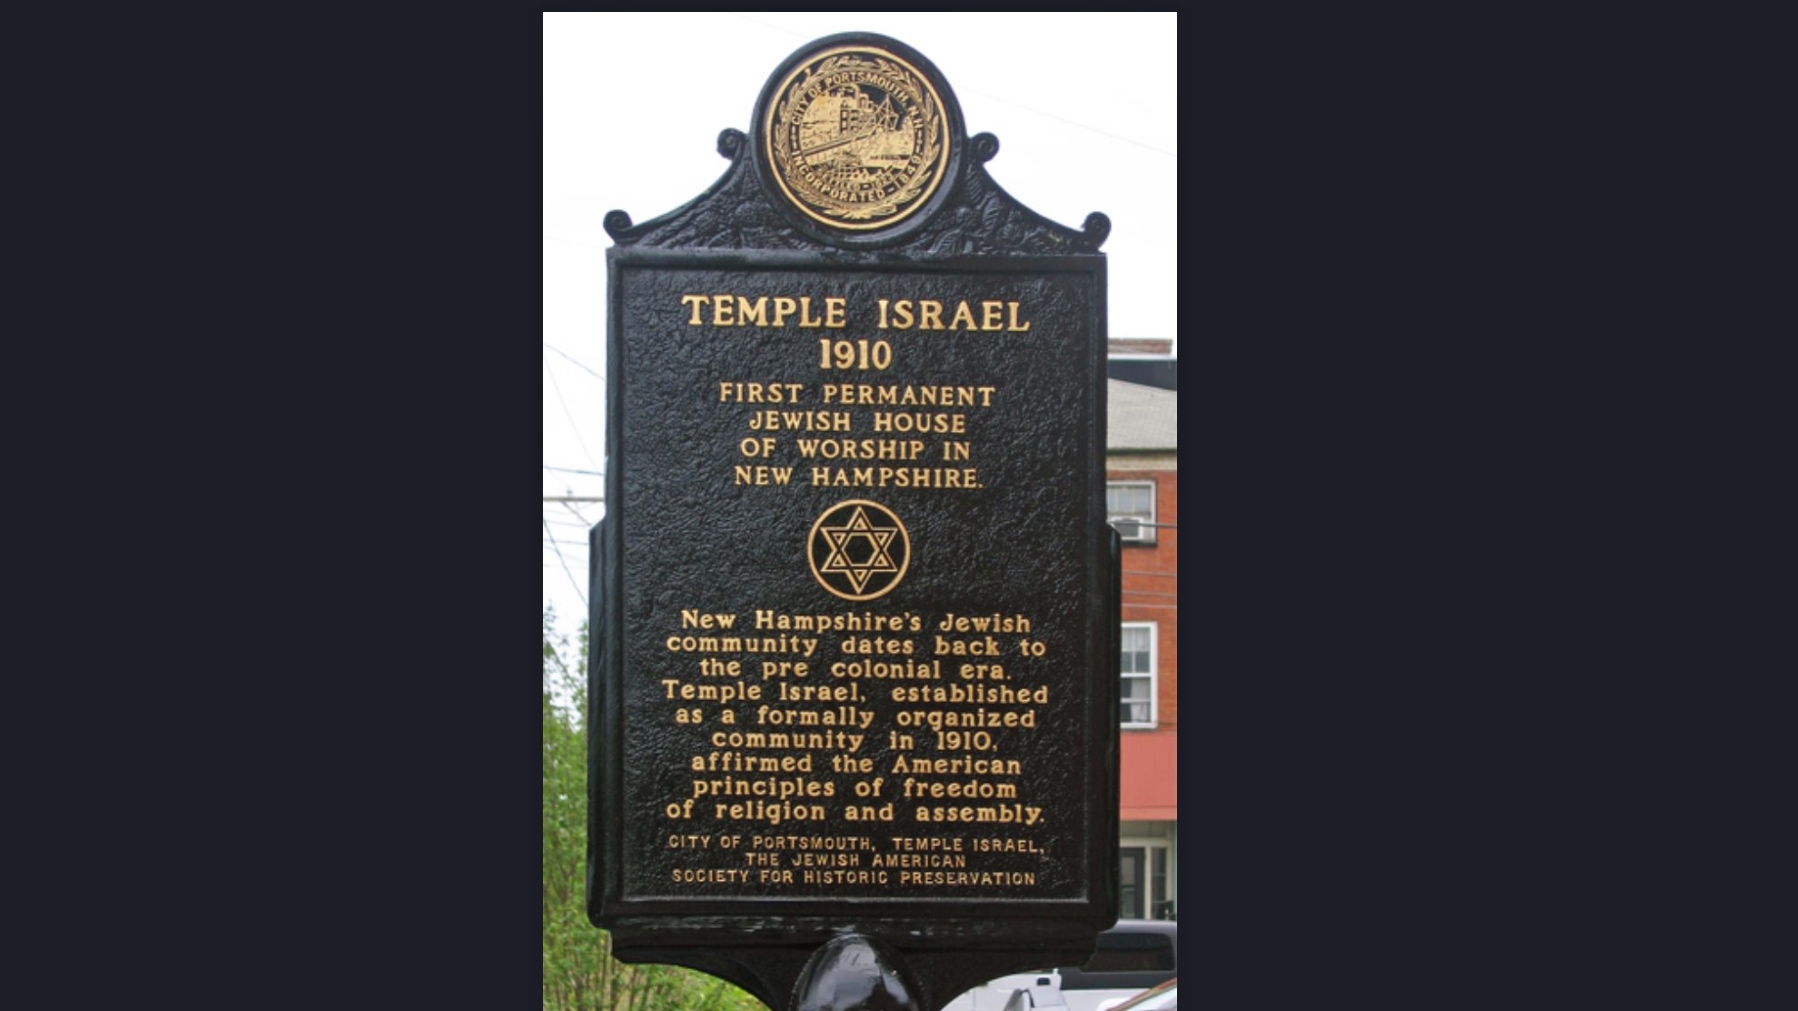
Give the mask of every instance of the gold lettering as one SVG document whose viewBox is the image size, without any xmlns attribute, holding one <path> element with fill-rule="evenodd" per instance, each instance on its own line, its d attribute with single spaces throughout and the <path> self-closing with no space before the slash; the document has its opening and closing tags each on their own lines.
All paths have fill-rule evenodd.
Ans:
<svg viewBox="0 0 1798 1011">
<path fill-rule="evenodd" d="M 739 318 L 743 320 L 743 325 L 766 325 L 767 296 L 761 296 L 752 306 L 747 298 L 743 296 L 737 296 L 737 310 Z"/>
<path fill-rule="evenodd" d="M 1003 329 L 1002 315 L 1005 304 L 999 301 L 981 301 L 982 321 L 980 329 L 984 331 L 994 331 Z"/>
<path fill-rule="evenodd" d="M 959 302 L 950 325 L 950 329 L 963 329 L 972 330 L 977 329 L 973 315 L 966 300 Z"/>
<path fill-rule="evenodd" d="M 828 404 L 857 405 L 883 405 L 948 407 L 961 406 L 991 408 L 995 386 L 894 386 L 890 385 L 876 386 L 848 383 L 822 385 L 823 401 Z M 792 384 L 797 390 L 802 384 Z"/>
<path fill-rule="evenodd" d="M 976 468 L 910 467 L 904 468 L 889 467 L 853 468 L 814 466 L 810 470 L 810 485 L 816 487 L 885 487 L 929 489 L 955 488 L 973 490 L 981 487 Z"/>
<path fill-rule="evenodd" d="M 805 384 L 726 381 L 719 383 L 719 402 L 756 403 L 798 403 Z"/>
<path fill-rule="evenodd" d="M 1008 302 L 1010 319 L 1008 329 L 1012 332 L 1028 332 L 1032 324 L 1027 320 L 1019 325 L 1018 315 L 1019 301 Z"/>
<path fill-rule="evenodd" d="M 1040 819 L 1042 808 L 1013 802 L 994 806 L 970 807 L 946 807 L 918 806 L 914 808 L 914 819 L 919 822 L 986 823 L 1033 825 Z"/>
<path fill-rule="evenodd" d="M 733 683 L 684 684 L 674 679 L 661 679 L 668 700 L 717 702 L 721 704 L 742 701 L 759 701 L 762 697 L 762 686 L 754 683 L 746 684 Z"/>
<path fill-rule="evenodd" d="M 763 487 L 771 485 L 782 486 L 789 484 L 794 468 L 763 465 L 733 465 L 733 484 L 737 486 L 752 486 Z"/>
</svg>

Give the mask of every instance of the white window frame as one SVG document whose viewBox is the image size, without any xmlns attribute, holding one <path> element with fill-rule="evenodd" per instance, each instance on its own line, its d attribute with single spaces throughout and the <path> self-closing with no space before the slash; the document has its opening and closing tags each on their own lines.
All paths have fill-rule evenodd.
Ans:
<svg viewBox="0 0 1798 1011">
<path fill-rule="evenodd" d="M 1128 621 L 1119 623 L 1121 630 L 1146 629 L 1148 640 L 1148 668 L 1147 674 L 1121 671 L 1123 643 L 1120 635 L 1120 681 L 1119 696 L 1120 700 L 1119 725 L 1121 729 L 1153 729 L 1158 726 L 1158 623 L 1153 621 Z M 1126 679 L 1148 680 L 1149 722 L 1124 722 L 1121 709 L 1123 699 L 1122 682 Z"/>
<path fill-rule="evenodd" d="M 1119 529 L 1123 544 L 1141 544 L 1152 545 L 1157 543 L 1156 512 L 1156 483 L 1152 480 L 1109 480 L 1106 485 L 1108 494 L 1107 508 L 1109 522 L 1116 528 L 1119 520 L 1139 520 L 1134 537 L 1126 533 Z M 1148 491 L 1148 508 L 1146 513 L 1110 513 L 1109 492 L 1113 489 L 1142 488 Z"/>
<path fill-rule="evenodd" d="M 1142 848 L 1144 852 L 1143 881 L 1143 916 L 1152 917 L 1157 904 L 1168 901 L 1173 892 L 1172 884 L 1175 880 L 1174 860 L 1177 855 L 1169 839 L 1162 837 L 1140 837 L 1124 836 L 1119 839 L 1119 848 Z M 1165 862 L 1166 875 L 1159 890 L 1155 888 L 1153 869 L 1156 849 L 1161 851 Z"/>
</svg>

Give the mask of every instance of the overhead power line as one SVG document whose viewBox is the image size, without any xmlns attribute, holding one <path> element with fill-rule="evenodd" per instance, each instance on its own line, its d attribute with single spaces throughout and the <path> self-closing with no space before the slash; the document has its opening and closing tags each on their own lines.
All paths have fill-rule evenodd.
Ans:
<svg viewBox="0 0 1798 1011">
<path fill-rule="evenodd" d="M 588 606 L 584 593 L 570 571 L 558 545 L 552 545 L 566 575 L 581 601 L 584 608 Z M 544 520 L 545 533 L 554 541 L 554 535 L 550 530 L 547 520 Z"/>
<path fill-rule="evenodd" d="M 543 342 L 544 347 L 560 355 L 568 361 L 592 375 L 596 378 L 603 380 L 603 376 L 588 366 L 552 345 L 547 342 Z"/>
<path fill-rule="evenodd" d="M 1050 112 L 1029 104 L 982 91 L 957 89 L 963 94 L 978 95 L 1093 133 L 1176 159 L 1178 153 Z M 732 12 L 737 18 L 798 38 L 807 38 L 811 36 L 792 29 L 750 17 L 739 12 Z"/>
<path fill-rule="evenodd" d="M 577 443 L 591 464 L 597 469 L 598 465 L 581 436 L 580 426 L 575 420 L 561 392 L 553 371 L 547 368 L 546 363 L 545 373 L 549 380 L 551 388 L 561 408 L 571 427 Z"/>
</svg>

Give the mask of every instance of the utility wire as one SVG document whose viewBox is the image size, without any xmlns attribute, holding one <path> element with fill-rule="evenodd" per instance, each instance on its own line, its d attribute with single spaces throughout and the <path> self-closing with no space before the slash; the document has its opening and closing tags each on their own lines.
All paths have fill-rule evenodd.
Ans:
<svg viewBox="0 0 1798 1011">
<path fill-rule="evenodd" d="M 589 529 L 595 524 L 580 512 L 579 508 L 574 504 L 576 500 L 570 499 L 562 503 L 566 509 L 570 512 L 583 528 Z"/>
<path fill-rule="evenodd" d="M 573 417 L 561 393 L 552 369 L 548 368 L 546 362 L 545 373 L 550 381 L 551 387 L 574 433 L 576 439 L 591 464 L 597 469 L 598 465 L 591 452 L 586 446 L 580 434 L 580 427 Z"/>
<path fill-rule="evenodd" d="M 583 592 L 568 568 L 566 560 L 562 555 L 559 545 L 554 547 L 557 557 L 562 562 L 562 568 L 581 601 L 584 609 L 589 606 Z M 549 529 L 547 520 L 544 521 L 545 532 L 553 539 L 554 535 Z"/>
<path fill-rule="evenodd" d="M 605 247 L 586 242 L 569 239 L 551 235 L 543 235 L 543 240 L 548 241 L 557 242 L 586 249 L 601 251 L 605 251 Z"/>
<path fill-rule="evenodd" d="M 980 91 L 961 91 L 962 94 L 977 95 L 1055 120 L 1074 127 L 1171 157 L 1177 158 L 1176 152 L 1166 150 L 1147 143 L 1117 134 L 1013 100 Z M 739 12 L 731 12 L 738 18 L 797 38 L 810 38 L 810 35 L 747 16 Z"/>
<path fill-rule="evenodd" d="M 575 365 L 586 371 L 598 379 L 604 380 L 604 376 L 584 364 L 576 359 L 547 342 L 543 342 L 543 346 L 548 349 L 555 352 Z"/>
<path fill-rule="evenodd" d="M 979 91 L 968 91 L 967 94 L 977 95 L 1058 121 L 1068 125 L 1173 158 L 1177 158 L 1177 153 L 1144 142 L 1083 123 L 1003 97 Z"/>
</svg>

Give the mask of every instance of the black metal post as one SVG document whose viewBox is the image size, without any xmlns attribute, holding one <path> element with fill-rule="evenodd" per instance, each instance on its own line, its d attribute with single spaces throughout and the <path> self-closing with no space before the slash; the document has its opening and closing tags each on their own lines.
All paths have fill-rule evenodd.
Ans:
<svg viewBox="0 0 1798 1011">
<path fill-rule="evenodd" d="M 800 974 L 788 1011 L 925 1011 L 921 1002 L 921 991 L 910 968 L 901 954 L 878 940 L 851 932 L 836 937 L 815 951 Z"/>
</svg>

